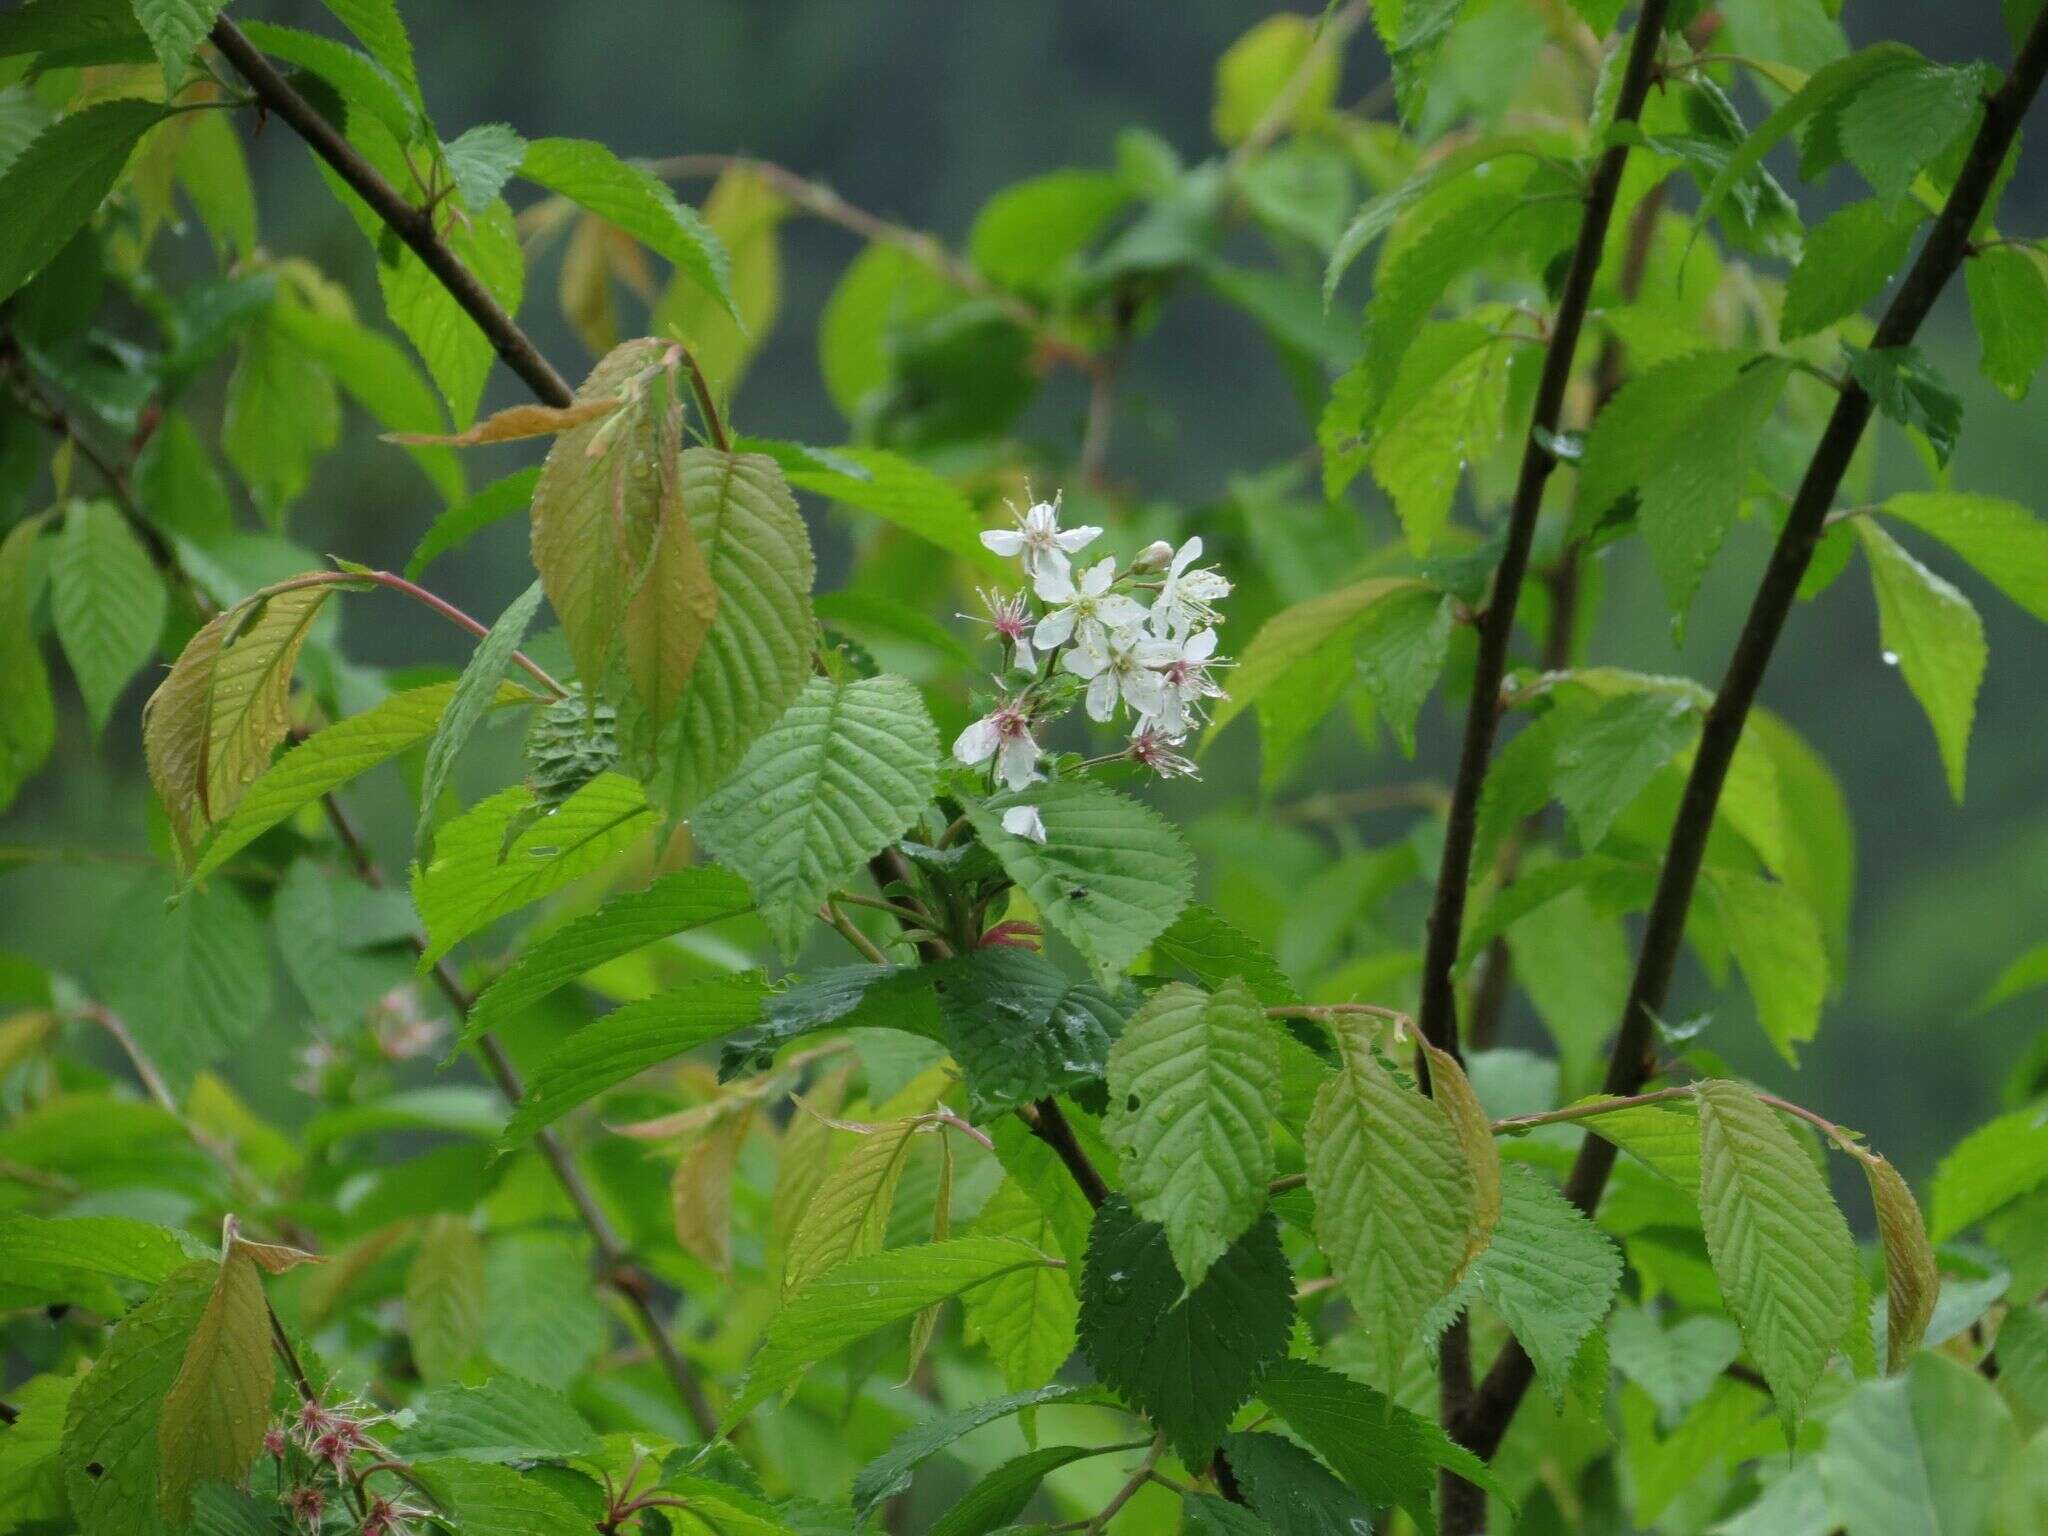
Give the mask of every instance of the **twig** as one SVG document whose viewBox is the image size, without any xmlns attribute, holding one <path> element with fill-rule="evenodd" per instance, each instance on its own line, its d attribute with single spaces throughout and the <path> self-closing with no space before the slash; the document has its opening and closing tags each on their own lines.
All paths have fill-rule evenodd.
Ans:
<svg viewBox="0 0 2048 1536">
<path fill-rule="evenodd" d="M 1453 971 L 1459 950 L 1481 798 L 1500 714 L 1498 697 L 1545 486 L 1557 462 L 1548 445 L 1559 427 L 1580 337 L 1627 159 L 1628 145 L 1616 142 L 1603 153 L 1585 192 L 1585 206 L 1544 361 L 1491 598 L 1480 620 L 1472 693 L 1446 825 L 1444 848 L 1428 925 L 1418 1016 L 1423 1039 L 1456 1058 L 1460 1053 Z M 1613 115 L 1618 124 L 1639 120 L 1649 89 L 1669 0 L 1645 0 L 1637 19 Z M 1446 1536 L 1469 1536 L 1485 1526 L 1486 1503 L 1483 1491 L 1446 1471 L 1441 1487 Z M 1440 1356 L 1444 1421 L 1456 1424 L 1467 1410 L 1470 1358 L 1462 1334 L 1448 1341 Z M 1427 1063 L 1419 1063 L 1418 1075 L 1427 1083 Z"/>
<path fill-rule="evenodd" d="M 832 902 L 828 901 L 821 906 L 819 917 L 845 938 L 847 942 L 872 964 L 885 966 L 889 964 L 887 955 L 851 922 Z"/>
<path fill-rule="evenodd" d="M 211 29 L 210 40 L 231 66 L 249 83 L 264 109 L 286 122 L 414 253 L 484 333 L 498 355 L 544 403 L 562 408 L 573 404 L 573 391 L 495 298 L 439 235 L 430 210 L 413 204 L 393 186 L 288 82 L 231 20 L 221 16 Z"/>
<path fill-rule="evenodd" d="M 603 1211 L 572 1154 L 551 1128 L 535 1132 L 534 1142 L 578 1214 L 603 1262 L 603 1279 L 636 1315 L 697 1430 L 708 1442 L 718 1431 L 718 1417 L 696 1376 L 654 1308 L 652 1279 L 641 1269 Z M 321 799 L 328 821 L 358 877 L 371 888 L 384 888 L 384 877 L 348 816 L 332 793 Z M 475 1042 L 481 1061 L 503 1098 L 515 1107 L 524 1097 L 524 1083 L 497 1036 L 486 1030 Z M 475 1001 L 443 958 L 431 967 L 436 983 L 460 1017 L 467 1019 Z M 415 934 L 413 947 L 424 955 L 425 943 Z"/>
<path fill-rule="evenodd" d="M 1083 1526 L 1086 1536 L 1097 1536 L 1149 1480 L 1152 1473 L 1166 1451 L 1166 1437 L 1162 1432 L 1154 1439 L 1138 1467 L 1099 1512 Z"/>
<path fill-rule="evenodd" d="M 1106 1182 L 1085 1152 L 1055 1098 L 1048 1096 L 1018 1110 L 1018 1115 L 1032 1132 L 1060 1157 L 1091 1206 L 1099 1209 L 1108 1199 L 1110 1192 Z"/>
<path fill-rule="evenodd" d="M 1766 669 L 1817 546 L 1828 512 L 1875 407 L 1860 383 L 1852 383 L 1838 398 L 1799 487 L 1706 720 L 1671 833 L 1605 1084 L 1609 1094 L 1633 1094 L 1653 1067 L 1654 1021 L 1664 1010 L 1694 891 L 1726 777 Z M 1983 118 L 1948 198 L 1871 339 L 1875 348 L 1908 345 L 1968 252 L 1970 236 L 2030 104 L 2048 74 L 2048 10 L 2035 20 L 2005 82 L 1985 103 Z M 1495 1362 L 1453 1433 L 1478 1455 L 1491 1457 L 1534 1375 L 1527 1353 L 1511 1342 Z M 1564 1193 L 1584 1212 L 1595 1209 L 1616 1159 L 1613 1144 L 1590 1136 L 1578 1152 Z"/>
</svg>

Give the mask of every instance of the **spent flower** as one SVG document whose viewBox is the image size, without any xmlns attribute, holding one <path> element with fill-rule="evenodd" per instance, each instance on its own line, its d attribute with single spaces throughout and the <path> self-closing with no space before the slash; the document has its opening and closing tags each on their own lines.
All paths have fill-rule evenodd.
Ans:
<svg viewBox="0 0 2048 1536">
<path fill-rule="evenodd" d="M 1039 777 L 1036 765 L 1042 751 L 1032 734 L 1032 720 L 1029 712 L 1013 701 L 1004 701 L 988 714 L 967 727 L 954 742 L 953 756 L 964 765 L 977 766 L 995 757 L 998 777 L 1011 790 L 1022 790 Z"/>
</svg>

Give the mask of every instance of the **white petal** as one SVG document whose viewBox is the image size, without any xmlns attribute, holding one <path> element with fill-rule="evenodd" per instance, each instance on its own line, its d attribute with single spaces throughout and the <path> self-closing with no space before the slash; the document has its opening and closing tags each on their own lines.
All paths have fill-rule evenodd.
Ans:
<svg viewBox="0 0 2048 1536">
<path fill-rule="evenodd" d="M 1118 692 L 1116 674 L 1105 670 L 1097 674 L 1090 682 L 1086 696 L 1086 711 L 1091 718 L 1101 722 L 1108 722 L 1114 714 Z"/>
<path fill-rule="evenodd" d="M 1124 594 L 1112 594 L 1101 597 L 1097 602 L 1095 610 L 1098 617 L 1105 626 L 1113 630 L 1123 630 L 1142 622 L 1146 616 L 1146 610 L 1134 599 Z"/>
<path fill-rule="evenodd" d="M 1106 593 L 1114 579 L 1116 562 L 1112 555 L 1105 558 L 1084 572 L 1080 585 L 1082 593 L 1092 597 L 1098 597 Z"/>
<path fill-rule="evenodd" d="M 1012 807 L 1004 812 L 1001 821 L 1002 829 L 1009 834 L 1043 844 L 1047 841 L 1047 833 L 1037 806 L 1023 805 Z"/>
<path fill-rule="evenodd" d="M 1122 677 L 1122 695 L 1126 703 L 1142 714 L 1156 714 L 1162 709 L 1166 692 L 1159 678 L 1154 674 L 1147 672 L 1131 672 Z"/>
<path fill-rule="evenodd" d="M 1075 616 L 1073 607 L 1061 607 L 1048 614 L 1036 624 L 1031 637 L 1031 644 L 1042 653 L 1057 649 L 1068 640 L 1074 630 Z"/>
<path fill-rule="evenodd" d="M 1068 651 L 1062 658 L 1060 664 L 1062 669 L 1076 676 L 1086 679 L 1093 679 L 1109 665 L 1110 657 L 1098 647 L 1083 645 Z"/>
<path fill-rule="evenodd" d="M 1024 539 L 1022 533 L 1016 530 L 989 530 L 980 533 L 980 541 L 993 552 L 1008 559 L 1017 556 L 1024 549 Z"/>
<path fill-rule="evenodd" d="M 1171 564 L 1170 574 L 1178 575 L 1195 560 L 1199 558 L 1203 549 L 1203 540 L 1198 536 L 1191 536 L 1176 553 Z"/>
<path fill-rule="evenodd" d="M 1024 789 L 1037 778 L 1035 765 L 1040 753 L 1037 743 L 1028 736 L 1012 738 L 1004 742 L 998 756 L 998 772 L 1006 787 L 1014 791 Z"/>
<path fill-rule="evenodd" d="M 1077 596 L 1068 564 L 1062 557 L 1056 564 L 1049 563 L 1040 567 L 1035 574 L 1034 589 L 1041 601 L 1054 604 L 1064 604 L 1072 601 Z"/>
<path fill-rule="evenodd" d="M 1102 531 L 1098 526 L 1081 526 L 1057 533 L 1055 541 L 1059 548 L 1068 552 L 1077 552 L 1099 537 Z"/>
<path fill-rule="evenodd" d="M 1000 733 L 992 721 L 985 717 L 970 724 L 958 737 L 953 747 L 953 756 L 962 763 L 971 766 L 984 762 L 996 751 L 1000 741 Z"/>
</svg>

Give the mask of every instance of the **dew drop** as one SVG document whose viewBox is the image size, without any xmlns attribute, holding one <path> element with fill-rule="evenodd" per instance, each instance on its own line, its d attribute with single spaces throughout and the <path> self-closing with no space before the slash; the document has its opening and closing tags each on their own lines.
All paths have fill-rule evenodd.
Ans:
<svg viewBox="0 0 2048 1536">
<path fill-rule="evenodd" d="M 867 1293 L 869 1297 L 877 1297 L 880 1293 L 880 1288 L 879 1284 L 872 1283 L 867 1286 Z"/>
<path fill-rule="evenodd" d="M 1900 659 L 1898 652 L 1887 649 L 1881 652 L 1881 659 L 1885 665 L 1895 667 L 1899 665 Z"/>
</svg>

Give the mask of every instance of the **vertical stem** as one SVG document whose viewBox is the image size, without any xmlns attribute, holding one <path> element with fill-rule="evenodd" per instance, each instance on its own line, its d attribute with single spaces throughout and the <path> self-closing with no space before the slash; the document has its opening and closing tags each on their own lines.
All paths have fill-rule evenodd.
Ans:
<svg viewBox="0 0 2048 1536">
<path fill-rule="evenodd" d="M 1585 207 L 1548 344 L 1491 598 L 1479 621 L 1479 646 L 1466 725 L 1446 823 L 1445 842 L 1427 932 L 1418 1023 L 1423 1039 L 1456 1057 L 1461 1056 L 1452 973 L 1459 948 L 1480 802 L 1498 723 L 1500 687 L 1546 484 L 1557 462 L 1545 442 L 1559 427 L 1581 333 L 1627 161 L 1627 145 L 1615 144 L 1603 153 L 1586 188 Z M 1636 23 L 1615 108 L 1615 122 L 1636 122 L 1646 101 L 1669 0 L 1645 0 Z M 1469 1337 L 1454 1329 L 1440 1356 L 1441 1413 L 1446 1423 L 1460 1422 L 1472 1397 Z M 1485 1493 L 1446 1471 L 1439 1484 L 1446 1536 L 1470 1536 L 1486 1527 Z"/>
<path fill-rule="evenodd" d="M 1606 1075 L 1606 1092 L 1627 1095 L 1639 1088 L 1653 1069 L 1654 1018 L 1664 1011 L 1688 913 L 1723 786 L 1750 711 L 1845 472 L 1875 407 L 1868 393 L 1853 379 L 1844 388 L 1816 446 L 1710 709 L 1679 807 L 1644 931 L 1642 948 Z M 1982 122 L 1940 214 L 1875 331 L 1873 347 L 1907 345 L 1970 250 L 1970 237 L 2026 113 L 2048 73 L 2048 10 L 2036 19 L 2003 86 L 1987 100 Z M 1511 1342 L 1497 1359 L 1454 1432 L 1476 1455 L 1492 1456 L 1534 1374 L 1527 1353 Z M 1564 1185 L 1567 1197 L 1589 1214 L 1597 1206 L 1616 1158 L 1612 1143 L 1588 1136 Z"/>
</svg>

